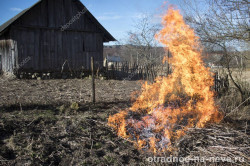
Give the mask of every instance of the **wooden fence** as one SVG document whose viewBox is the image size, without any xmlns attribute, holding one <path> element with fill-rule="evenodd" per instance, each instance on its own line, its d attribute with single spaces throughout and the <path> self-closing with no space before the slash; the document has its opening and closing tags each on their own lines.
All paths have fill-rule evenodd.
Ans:
<svg viewBox="0 0 250 166">
<path fill-rule="evenodd" d="M 106 75 L 108 79 L 133 80 L 148 80 L 153 81 L 159 74 L 160 69 L 159 65 L 155 64 L 141 64 L 125 62 L 111 62 L 113 63 L 106 64 L 105 71 Z"/>
<path fill-rule="evenodd" d="M 111 63 L 106 63 L 105 72 L 106 76 L 108 79 L 129 80 L 147 80 L 152 82 L 158 76 L 168 76 L 171 72 L 171 68 L 168 64 L 164 65 L 150 64 L 141 64 L 126 62 L 113 62 Z M 228 77 L 227 75 L 222 77 L 217 73 L 219 72 L 215 72 L 214 77 L 214 85 L 213 89 L 217 92 L 219 93 L 227 91 L 229 87 L 229 82 Z"/>
<path fill-rule="evenodd" d="M 220 94 L 225 92 L 228 91 L 229 87 L 229 82 L 228 75 L 221 76 L 217 73 L 219 72 L 215 72 L 214 79 L 214 89 L 216 92 Z"/>
</svg>

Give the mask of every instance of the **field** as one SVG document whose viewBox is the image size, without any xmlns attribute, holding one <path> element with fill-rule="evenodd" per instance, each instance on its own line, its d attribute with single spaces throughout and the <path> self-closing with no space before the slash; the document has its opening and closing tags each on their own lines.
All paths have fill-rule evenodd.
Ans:
<svg viewBox="0 0 250 166">
<path fill-rule="evenodd" d="M 48 80 L 44 81 L 30 80 L 14 80 L 10 81 L 1 79 L 1 98 L 0 105 L 1 113 L 0 126 L 1 138 L 0 143 L 1 145 L 0 154 L 4 159 L 0 159 L 0 164 L 33 164 L 58 165 L 60 162 L 66 165 L 85 164 L 98 164 L 103 163 L 107 164 L 122 163 L 138 163 L 142 160 L 137 150 L 130 143 L 120 139 L 109 129 L 105 126 L 109 114 L 112 114 L 120 109 L 128 107 L 130 93 L 140 87 L 137 83 L 132 81 L 125 84 L 121 81 L 104 81 L 96 80 L 97 104 L 95 105 L 90 104 L 91 98 L 91 81 L 87 79 L 83 80 Z M 74 102 L 80 103 L 78 107 Z"/>
<path fill-rule="evenodd" d="M 112 129 L 107 126 L 107 118 L 122 109 L 128 108 L 131 104 L 130 97 L 132 92 L 140 89 L 141 83 L 133 81 L 96 80 L 96 98 L 97 102 L 94 106 L 91 102 L 91 79 L 47 80 L 25 80 L 11 79 L 0 78 L 0 142 L 0 165 L 105 165 L 150 165 L 146 159 L 147 156 L 153 156 L 155 155 L 138 150 L 131 142 L 118 137 Z M 185 138 L 179 142 L 179 149 L 176 151 L 178 156 L 187 156 L 192 154 L 186 153 L 190 150 L 196 154 L 206 147 L 200 144 L 200 141 L 207 142 L 206 146 L 216 147 L 221 145 L 225 145 L 239 148 L 235 153 L 232 149 L 227 153 L 231 155 L 244 154 L 248 160 L 249 150 L 249 140 L 247 134 L 249 129 L 236 125 L 232 125 L 236 122 L 223 122 L 218 126 L 211 126 L 207 129 L 194 129 L 189 132 Z M 218 148 L 217 153 L 224 153 L 224 149 Z M 207 155 L 204 150 L 202 154 Z M 206 133 L 210 133 L 208 138 Z M 228 165 L 223 162 L 222 165 Z M 223 138 L 226 133 L 227 137 Z"/>
<path fill-rule="evenodd" d="M 250 85 L 250 69 L 249 67 L 245 73 L 244 71 L 243 77 L 244 75 L 244 79 L 246 79 L 246 80 Z"/>
</svg>

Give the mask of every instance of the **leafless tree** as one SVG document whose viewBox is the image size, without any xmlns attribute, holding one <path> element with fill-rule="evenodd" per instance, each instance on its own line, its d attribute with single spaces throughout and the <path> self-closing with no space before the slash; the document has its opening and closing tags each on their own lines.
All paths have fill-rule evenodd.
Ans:
<svg viewBox="0 0 250 166">
<path fill-rule="evenodd" d="M 162 47 L 159 47 L 159 43 L 157 42 L 155 38 L 155 34 L 159 31 L 160 27 L 160 24 L 156 24 L 152 22 L 153 18 L 153 16 L 145 14 L 135 24 L 135 29 L 132 31 L 128 32 L 128 37 L 126 40 L 126 46 L 124 50 L 125 54 L 130 55 L 131 60 L 136 62 L 138 63 L 139 62 L 144 64 L 151 63 L 157 63 L 161 62 L 162 56 L 163 58 L 164 51 Z"/>
<path fill-rule="evenodd" d="M 249 48 L 250 31 L 249 24 L 249 7 L 250 3 L 249 0 L 205 0 L 201 1 L 195 0 L 185 0 L 184 2 L 183 10 L 185 14 L 187 23 L 191 25 L 195 29 L 201 40 L 206 49 L 212 51 L 216 51 L 220 50 L 223 54 L 221 61 L 221 65 L 225 68 L 234 86 L 237 88 L 241 95 L 242 100 L 245 100 L 248 94 L 241 83 L 237 78 L 233 76 L 233 68 L 235 68 L 235 64 L 237 65 L 237 70 L 240 71 L 246 66 L 242 62 L 248 57 L 244 53 L 248 52 Z M 237 63 L 233 63 L 235 60 Z"/>
<path fill-rule="evenodd" d="M 135 22 L 134 26 L 134 30 L 129 32 L 126 40 L 125 45 L 123 48 L 123 52 L 124 56 L 123 57 L 127 56 L 129 61 L 136 64 L 145 74 L 145 79 L 152 81 L 153 81 L 156 76 L 161 75 L 167 75 L 169 72 L 169 65 L 167 64 L 163 65 L 162 62 L 163 57 L 167 54 L 165 50 L 164 49 L 155 38 L 156 33 L 160 30 L 162 24 L 157 24 L 155 20 L 154 22 L 155 16 L 146 14 L 144 14 L 140 19 Z M 165 67 L 168 66 L 168 68 Z"/>
</svg>

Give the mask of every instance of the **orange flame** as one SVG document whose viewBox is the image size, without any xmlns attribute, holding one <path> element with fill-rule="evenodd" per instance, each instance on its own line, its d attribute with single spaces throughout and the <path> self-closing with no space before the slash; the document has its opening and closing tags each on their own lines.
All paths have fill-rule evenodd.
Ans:
<svg viewBox="0 0 250 166">
<path fill-rule="evenodd" d="M 194 30 L 189 27 L 184 21 L 182 16 L 179 11 L 170 7 L 166 14 L 163 18 L 162 23 L 164 28 L 155 37 L 173 54 L 169 61 L 172 65 L 173 73 L 167 77 L 157 77 L 153 84 L 145 83 L 142 87 L 140 95 L 130 109 L 116 114 L 109 117 L 108 122 L 109 125 L 117 130 L 119 136 L 130 139 L 141 149 L 147 149 L 155 153 L 165 151 L 171 148 L 171 142 L 172 143 L 184 135 L 186 130 L 191 127 L 203 127 L 208 123 L 215 123 L 220 122 L 222 117 L 215 106 L 214 99 L 214 94 L 211 88 L 213 85 L 213 80 L 212 73 L 205 66 L 201 58 L 201 52 L 199 38 L 195 35 Z"/>
</svg>

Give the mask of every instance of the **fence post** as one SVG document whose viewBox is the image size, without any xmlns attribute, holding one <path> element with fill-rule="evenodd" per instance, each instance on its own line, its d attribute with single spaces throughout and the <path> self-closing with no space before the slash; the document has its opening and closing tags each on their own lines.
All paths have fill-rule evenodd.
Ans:
<svg viewBox="0 0 250 166">
<path fill-rule="evenodd" d="M 92 78 L 92 102 L 95 103 L 95 81 L 94 66 L 94 59 L 95 58 L 91 57 L 91 64 Z"/>
<path fill-rule="evenodd" d="M 215 72 L 214 79 L 214 86 L 215 92 L 218 92 L 218 72 Z"/>
</svg>

